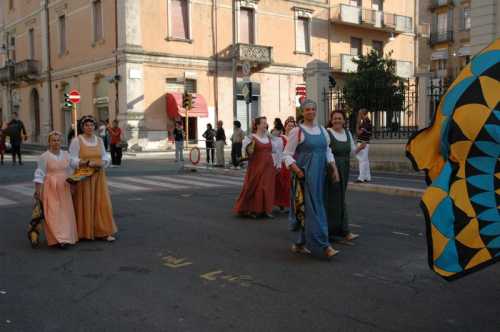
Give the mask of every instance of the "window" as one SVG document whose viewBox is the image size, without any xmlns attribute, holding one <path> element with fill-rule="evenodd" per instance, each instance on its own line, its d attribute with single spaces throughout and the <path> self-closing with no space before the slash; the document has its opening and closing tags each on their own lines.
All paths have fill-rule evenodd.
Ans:
<svg viewBox="0 0 500 332">
<path fill-rule="evenodd" d="M 447 69 L 447 60 L 445 59 L 440 59 L 438 60 L 434 60 L 433 62 L 433 66 L 435 71 L 442 71 Z"/>
<path fill-rule="evenodd" d="M 377 11 L 383 11 L 383 0 L 372 0 L 372 9 L 376 10 Z"/>
<path fill-rule="evenodd" d="M 448 15 L 447 13 L 443 13 L 438 15 L 437 16 L 437 31 L 439 34 L 443 34 L 447 32 L 448 24 Z"/>
<path fill-rule="evenodd" d="M 254 31 L 254 10 L 250 8 L 240 8 L 239 23 L 239 42 L 247 44 L 255 44 Z"/>
<path fill-rule="evenodd" d="M 462 22 L 461 24 L 462 30 L 470 30 L 471 28 L 471 8 L 469 7 L 467 7 L 463 9 L 462 18 Z"/>
<path fill-rule="evenodd" d="M 197 81 L 194 79 L 185 79 L 185 91 L 189 93 L 196 93 L 197 91 Z"/>
<path fill-rule="evenodd" d="M 35 57 L 35 49 L 34 30 L 32 27 L 28 32 L 28 40 L 29 46 L 28 44 L 29 55 L 29 59 L 34 59 Z"/>
<path fill-rule="evenodd" d="M 170 28 L 170 37 L 177 39 L 186 40 L 190 40 L 189 17 L 189 7 L 188 0 L 170 0 L 170 21 L 171 19 Z"/>
<path fill-rule="evenodd" d="M 349 5 L 354 6 L 360 7 L 361 5 L 361 0 L 349 0 Z"/>
<path fill-rule="evenodd" d="M 350 54 L 354 56 L 358 56 L 362 55 L 362 40 L 359 38 L 357 38 L 351 37 L 350 45 L 351 49 Z"/>
<path fill-rule="evenodd" d="M 13 10 L 14 8 L 14 0 L 9 0 L 9 10 Z"/>
<path fill-rule="evenodd" d="M 58 20 L 59 24 L 59 52 L 60 56 L 65 54 L 67 50 L 66 39 L 66 20 L 65 15 L 61 15 L 63 16 L 59 16 Z"/>
<path fill-rule="evenodd" d="M 378 41 L 374 40 L 372 43 L 372 46 L 373 50 L 377 52 L 379 56 L 383 57 L 383 43 L 382 41 Z"/>
<path fill-rule="evenodd" d="M 310 40 L 310 26 L 311 20 L 307 17 L 297 17 L 296 36 L 296 51 L 303 53 L 311 53 Z"/>
<path fill-rule="evenodd" d="M 10 50 L 11 54 L 10 59 L 15 62 L 16 60 L 16 40 L 15 36 L 11 36 L 10 39 Z"/>
<path fill-rule="evenodd" d="M 94 43 L 103 39 L 103 21 L 102 8 L 102 4 L 101 0 L 96 0 L 92 2 L 93 14 L 93 29 Z"/>
</svg>

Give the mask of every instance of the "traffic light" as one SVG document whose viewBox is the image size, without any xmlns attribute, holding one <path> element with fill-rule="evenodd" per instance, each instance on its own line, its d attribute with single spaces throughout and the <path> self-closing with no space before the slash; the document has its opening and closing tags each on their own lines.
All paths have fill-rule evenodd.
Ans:
<svg viewBox="0 0 500 332">
<path fill-rule="evenodd" d="M 70 108 L 74 105 L 73 104 L 70 99 L 68 93 L 64 93 L 64 107 L 66 108 Z"/>
<path fill-rule="evenodd" d="M 184 109 L 192 109 L 193 105 L 193 96 L 191 93 L 185 92 L 183 95 L 183 102 L 182 104 Z"/>
</svg>

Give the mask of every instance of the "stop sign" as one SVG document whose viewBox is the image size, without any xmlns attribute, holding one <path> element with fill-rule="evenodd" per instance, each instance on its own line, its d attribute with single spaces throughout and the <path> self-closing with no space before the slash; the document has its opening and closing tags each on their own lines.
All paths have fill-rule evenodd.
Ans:
<svg viewBox="0 0 500 332">
<path fill-rule="evenodd" d="M 72 90 L 69 94 L 69 98 L 72 103 L 77 104 L 80 102 L 80 94 L 78 90 Z"/>
</svg>

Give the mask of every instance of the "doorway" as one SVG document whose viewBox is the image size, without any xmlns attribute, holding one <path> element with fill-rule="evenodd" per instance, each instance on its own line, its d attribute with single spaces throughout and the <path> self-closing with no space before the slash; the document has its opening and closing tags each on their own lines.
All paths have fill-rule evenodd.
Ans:
<svg viewBox="0 0 500 332">
<path fill-rule="evenodd" d="M 39 95 L 37 90 L 33 89 L 31 93 L 31 132 L 32 142 L 34 142 L 39 143 L 40 139 L 40 128 L 41 130 L 40 121 L 40 112 Z"/>
</svg>

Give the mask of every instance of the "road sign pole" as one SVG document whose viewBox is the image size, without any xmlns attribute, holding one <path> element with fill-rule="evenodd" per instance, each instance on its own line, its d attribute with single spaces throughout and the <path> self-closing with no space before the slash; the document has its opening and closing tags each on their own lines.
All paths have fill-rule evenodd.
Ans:
<svg viewBox="0 0 500 332">
<path fill-rule="evenodd" d="M 77 111 L 77 107 L 76 103 L 73 103 L 72 106 L 72 113 L 74 117 L 74 123 L 73 121 L 74 127 L 75 137 L 79 136 L 78 135 L 78 126 L 77 120 L 78 122 Z"/>
<path fill-rule="evenodd" d="M 188 150 L 189 138 L 189 107 L 187 107 L 186 110 L 186 142 L 185 147 L 186 145 L 186 150 Z"/>
</svg>

